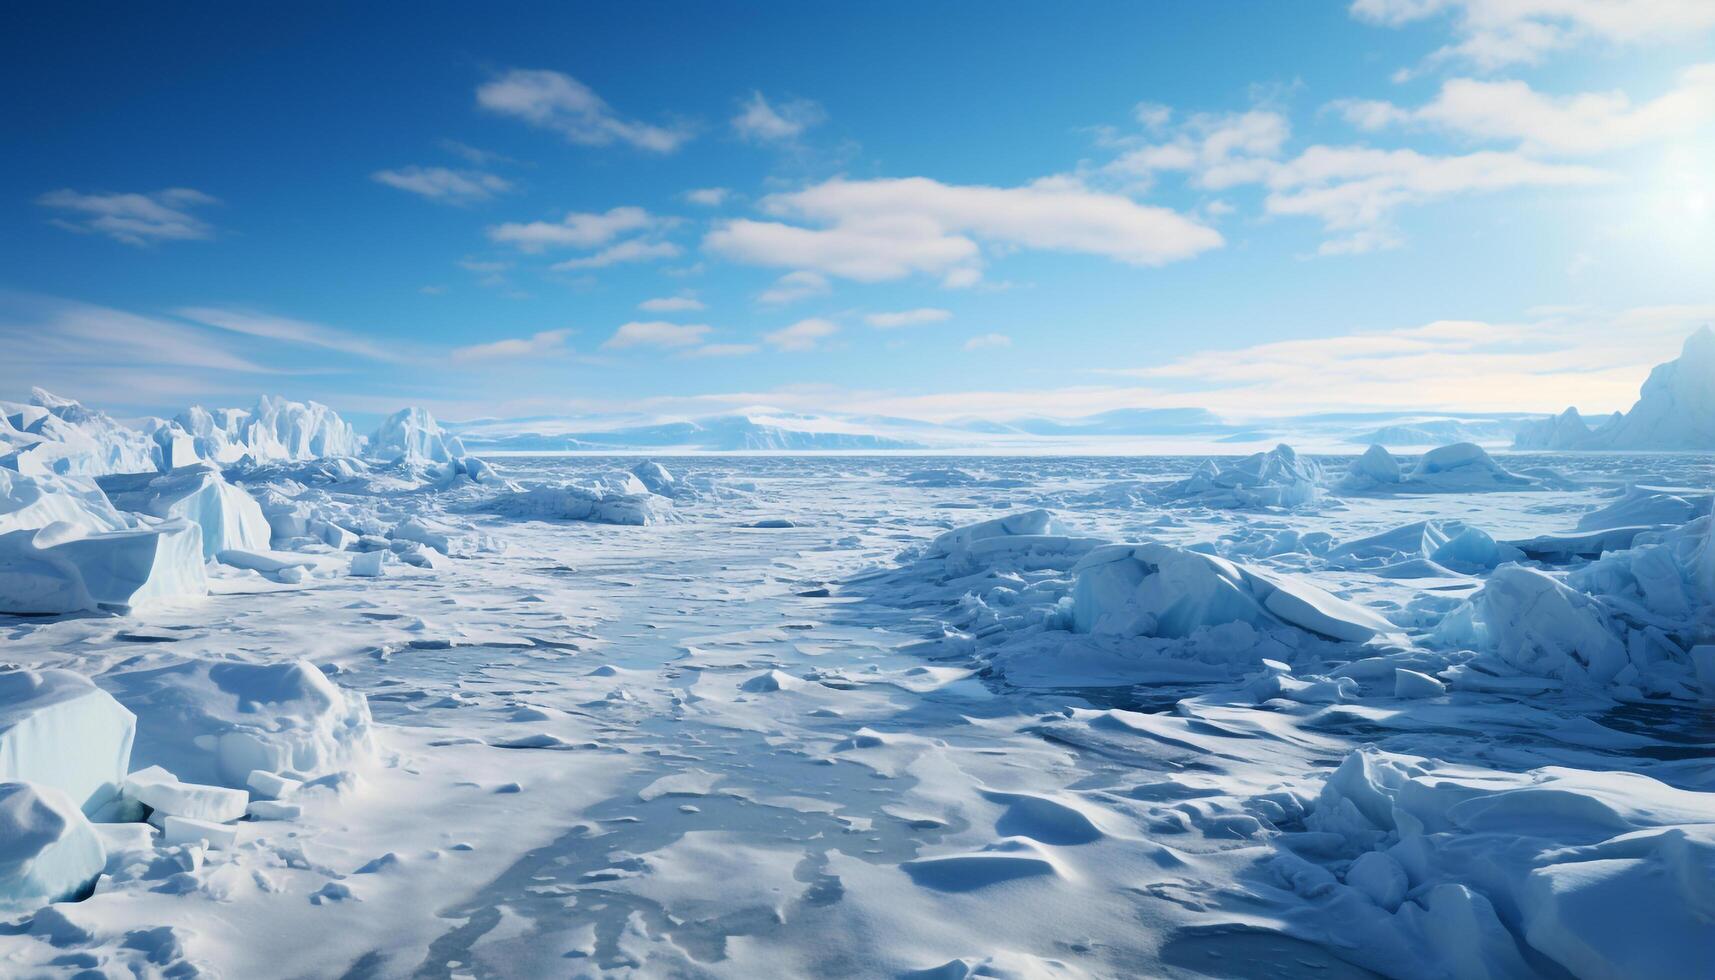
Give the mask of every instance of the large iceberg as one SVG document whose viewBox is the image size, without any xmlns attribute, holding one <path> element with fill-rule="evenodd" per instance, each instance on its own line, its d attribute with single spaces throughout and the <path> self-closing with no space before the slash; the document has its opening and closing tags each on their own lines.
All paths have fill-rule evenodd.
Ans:
<svg viewBox="0 0 1715 980">
<path fill-rule="evenodd" d="M 0 466 L 31 475 L 52 474 L 89 476 L 156 470 L 159 450 L 154 441 L 141 431 L 120 424 L 102 412 L 86 408 L 74 400 L 59 397 L 35 387 L 29 405 L 0 404 L 0 411 L 7 415 L 9 430 L 0 460 Z"/>
<path fill-rule="evenodd" d="M 1072 593 L 1072 625 L 1076 632 L 1179 638 L 1189 637 L 1198 629 L 1235 622 L 1263 628 L 1294 627 L 1335 640 L 1361 642 L 1395 629 L 1387 620 L 1370 610 L 1302 581 L 1249 568 L 1209 555 L 1159 543 L 1110 545 L 1093 550 L 1073 568 L 1077 577 Z"/>
<path fill-rule="evenodd" d="M 136 717 L 84 676 L 67 670 L 0 669 L 0 782 L 28 782 L 51 787 L 67 795 L 84 813 L 93 815 L 114 798 L 127 773 L 136 729 Z"/>
<path fill-rule="evenodd" d="M 1592 430 L 1573 408 L 1521 430 L 1515 442 L 1515 448 L 1557 450 L 1715 450 L 1715 331 L 1706 325 L 1687 338 L 1678 359 L 1655 366 L 1640 389 L 1639 398 L 1629 411 L 1614 416 Z"/>
<path fill-rule="evenodd" d="M 404 461 L 424 463 L 446 463 L 465 457 L 466 453 L 462 443 L 457 436 L 441 428 L 428 410 L 418 407 L 403 409 L 386 419 L 370 438 L 367 449 L 370 455 L 389 461 Z"/>
<path fill-rule="evenodd" d="M 263 396 L 251 411 L 225 407 L 211 410 L 196 405 L 179 414 L 174 421 L 193 439 L 199 458 L 223 464 L 232 463 L 247 457 L 253 462 L 300 461 L 330 457 L 358 455 L 364 445 L 361 436 L 333 410 L 314 401 L 299 402 L 280 397 Z"/>
<path fill-rule="evenodd" d="M 227 550 L 265 550 L 270 545 L 271 529 L 260 505 L 248 493 L 226 481 L 219 470 L 207 464 L 196 464 L 161 474 L 118 475 L 100 478 L 100 484 L 114 504 L 126 510 L 163 518 L 182 518 L 201 527 L 203 556 L 210 559 Z"/>
<path fill-rule="evenodd" d="M 118 511 L 94 481 L 83 477 L 65 477 L 47 474 L 31 476 L 0 467 L 0 533 L 24 529 L 36 529 L 58 522 L 72 524 L 93 532 L 120 530 L 129 526 L 129 522 Z"/>
</svg>

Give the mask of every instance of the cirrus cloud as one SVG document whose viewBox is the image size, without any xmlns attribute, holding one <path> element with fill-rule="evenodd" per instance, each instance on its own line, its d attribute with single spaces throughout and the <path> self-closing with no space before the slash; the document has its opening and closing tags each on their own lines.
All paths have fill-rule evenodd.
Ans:
<svg viewBox="0 0 1715 980">
<path fill-rule="evenodd" d="M 549 70 L 513 69 L 481 85 L 477 91 L 477 105 L 488 111 L 518 119 L 535 126 L 557 132 L 569 141 L 580 145 L 599 146 L 621 143 L 652 152 L 670 153 L 692 137 L 689 130 L 681 126 L 663 127 L 622 118 L 587 85 L 563 73 Z"/>
<path fill-rule="evenodd" d="M 602 345 L 604 349 L 622 349 L 634 347 L 681 348 L 698 345 L 712 328 L 703 324 L 677 324 L 665 321 L 633 321 L 621 325 L 612 336 Z"/>
</svg>

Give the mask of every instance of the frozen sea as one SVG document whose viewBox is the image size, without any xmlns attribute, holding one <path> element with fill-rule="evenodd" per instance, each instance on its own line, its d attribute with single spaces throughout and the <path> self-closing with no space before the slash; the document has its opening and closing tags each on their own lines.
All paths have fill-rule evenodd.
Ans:
<svg viewBox="0 0 1715 980">
<path fill-rule="evenodd" d="M 154 673 L 188 660 L 309 661 L 370 704 L 379 752 L 350 785 L 305 796 L 297 820 L 244 823 L 238 846 L 156 863 L 0 932 L 0 974 L 23 976 L 426 977 L 1265 977 L 1670 976 L 1715 976 L 1710 908 L 1715 906 L 1715 712 L 1684 697 L 1623 697 L 1522 677 L 1487 678 L 1423 634 L 1485 583 L 1485 572 L 1338 566 L 1318 550 L 1427 519 L 1460 520 L 1503 542 L 1569 531 L 1629 486 L 1708 487 L 1710 459 L 1686 455 L 1500 455 L 1512 472 L 1558 474 L 1523 489 L 1326 496 L 1289 508 L 1161 504 L 1144 491 L 1196 472 L 1202 457 L 656 456 L 684 487 L 667 520 L 642 526 L 518 519 L 476 509 L 471 494 L 389 490 L 385 506 L 454 528 L 449 559 L 372 578 L 311 574 L 296 584 L 228 569 L 207 600 L 120 617 L 0 617 L 0 659 L 85 673 L 129 706 Z M 1400 634 L 1363 645 L 1317 643 L 1264 657 L 1244 634 L 1211 632 L 1172 650 L 1065 630 L 1069 568 L 1050 562 L 950 570 L 931 561 L 925 546 L 948 529 L 1042 507 L 1073 537 L 1192 546 L 1332 593 L 1393 620 Z M 631 468 L 637 457 L 496 457 L 507 479 L 555 482 Z M 1396 667 L 1447 679 L 1446 694 L 1397 697 Z M 133 768 L 168 749 L 143 704 Z M 1351 457 L 1317 457 L 1328 474 L 1344 473 Z M 329 485 L 334 499 L 384 492 Z"/>
</svg>

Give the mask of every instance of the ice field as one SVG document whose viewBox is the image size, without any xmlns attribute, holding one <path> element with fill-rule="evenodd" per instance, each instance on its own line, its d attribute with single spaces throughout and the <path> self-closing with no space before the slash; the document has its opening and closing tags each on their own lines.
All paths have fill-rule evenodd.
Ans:
<svg viewBox="0 0 1715 980">
<path fill-rule="evenodd" d="M 1487 454 L 1470 447 L 1419 455 L 1198 457 L 519 457 L 452 463 L 409 424 L 416 447 L 396 460 L 319 458 L 208 472 L 205 482 L 260 502 L 271 544 L 245 546 L 243 501 L 201 519 L 231 546 L 181 564 L 206 575 L 206 598 L 164 594 L 128 612 L 0 617 L 0 658 L 31 670 L 0 675 L 0 765 L 22 790 L 0 803 L 6 834 L 0 971 L 10 976 L 159 976 L 1686 977 L 1710 975 L 1715 937 L 1715 652 L 1710 637 L 1709 458 L 1693 454 Z M 71 508 L 79 478 L 42 475 L 35 507 Z M 181 522 L 164 502 L 151 528 L 61 535 L 72 545 Z M 114 503 L 146 511 L 148 491 L 102 478 Z"/>
</svg>

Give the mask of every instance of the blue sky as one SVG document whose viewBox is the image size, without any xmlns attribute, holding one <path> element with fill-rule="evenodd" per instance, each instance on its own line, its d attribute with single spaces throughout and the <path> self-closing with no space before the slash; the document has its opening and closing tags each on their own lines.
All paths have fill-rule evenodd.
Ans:
<svg viewBox="0 0 1715 980">
<path fill-rule="evenodd" d="M 1075 415 L 1123 406 L 1197 404 L 1236 418 L 1335 409 L 1614 410 L 1715 306 L 1715 9 L 1705 0 L 1544 0 L 1526 12 L 1501 0 L 1361 0 L 1357 3 L 868 4 L 358 5 L 43 5 L 10 12 L 0 51 L 8 98 L 0 101 L 0 345 L 0 397 L 21 397 L 33 383 L 127 412 L 171 413 L 187 403 L 247 404 L 263 391 L 317 399 L 360 417 L 419 402 L 448 417 L 555 414 L 701 415 L 750 406 L 927 417 Z"/>
</svg>

